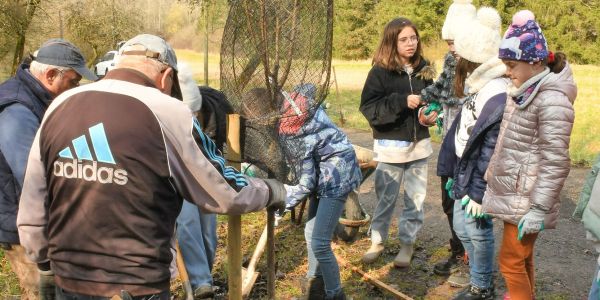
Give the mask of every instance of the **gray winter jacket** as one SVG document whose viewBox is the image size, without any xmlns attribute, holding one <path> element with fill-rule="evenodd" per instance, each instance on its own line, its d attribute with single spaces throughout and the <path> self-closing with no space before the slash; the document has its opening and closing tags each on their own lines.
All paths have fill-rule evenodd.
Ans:
<svg viewBox="0 0 600 300">
<path fill-rule="evenodd" d="M 560 206 L 560 192 L 569 173 L 570 168 L 569 147 L 570 136 L 574 120 L 573 103 L 576 97 L 577 90 L 569 64 L 559 73 L 550 73 L 542 79 L 528 99 L 518 106 L 509 96 L 501 125 L 498 141 L 486 174 L 487 186 L 483 203 L 484 212 L 516 225 L 524 214 L 533 206 L 546 211 L 545 229 L 555 228 Z"/>
</svg>

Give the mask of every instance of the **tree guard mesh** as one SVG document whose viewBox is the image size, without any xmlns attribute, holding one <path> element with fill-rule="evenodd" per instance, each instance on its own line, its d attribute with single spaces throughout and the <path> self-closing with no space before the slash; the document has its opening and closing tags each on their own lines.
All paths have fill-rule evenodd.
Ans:
<svg viewBox="0 0 600 300">
<path fill-rule="evenodd" d="M 290 184 L 296 184 L 295 172 L 290 172 L 290 166 L 298 165 L 297 161 L 305 149 L 296 141 L 279 139 L 279 126 L 286 122 L 306 122 L 311 119 L 317 106 L 321 104 L 328 92 L 331 63 L 333 20 L 333 0 L 232 0 L 230 4 L 230 9 L 222 40 L 220 70 L 221 88 L 237 113 L 242 116 L 244 126 L 241 133 L 242 141 L 242 153 L 244 161 L 253 164 L 261 170 L 260 176 L 275 178 Z M 311 101 L 298 101 L 298 89 L 311 86 Z"/>
</svg>

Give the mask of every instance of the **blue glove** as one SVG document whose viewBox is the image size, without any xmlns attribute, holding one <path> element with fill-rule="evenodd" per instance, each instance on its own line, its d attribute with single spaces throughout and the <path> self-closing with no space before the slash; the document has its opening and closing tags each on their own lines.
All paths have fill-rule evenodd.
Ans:
<svg viewBox="0 0 600 300">
<path fill-rule="evenodd" d="M 521 219 L 518 224 L 518 240 L 520 241 L 524 235 L 529 234 L 538 233 L 544 229 L 544 222 L 546 213 L 542 210 L 534 207 L 532 207 L 529 212 L 524 215 Z"/>
</svg>

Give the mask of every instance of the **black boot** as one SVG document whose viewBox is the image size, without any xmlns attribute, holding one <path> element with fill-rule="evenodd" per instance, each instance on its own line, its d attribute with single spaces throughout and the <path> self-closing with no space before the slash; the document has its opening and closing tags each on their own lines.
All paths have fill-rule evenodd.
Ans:
<svg viewBox="0 0 600 300">
<path fill-rule="evenodd" d="M 324 299 L 333 300 L 346 300 L 346 297 L 344 292 L 342 291 L 344 290 L 340 290 L 333 298 L 326 298 Z"/>
<path fill-rule="evenodd" d="M 444 276 L 448 276 L 456 270 L 460 265 L 464 256 L 464 249 L 459 239 L 450 238 L 451 253 L 450 257 L 445 261 L 440 262 L 434 266 L 434 273 L 438 275 Z"/>
<path fill-rule="evenodd" d="M 467 288 L 456 295 L 452 300 L 493 300 L 495 295 L 494 288 L 493 286 L 489 288 L 485 289 L 481 289 L 472 285 Z"/>
<path fill-rule="evenodd" d="M 301 298 L 303 300 L 324 300 L 326 295 L 325 292 L 324 282 L 322 277 L 313 277 L 304 280 L 303 290 L 304 294 Z"/>
</svg>

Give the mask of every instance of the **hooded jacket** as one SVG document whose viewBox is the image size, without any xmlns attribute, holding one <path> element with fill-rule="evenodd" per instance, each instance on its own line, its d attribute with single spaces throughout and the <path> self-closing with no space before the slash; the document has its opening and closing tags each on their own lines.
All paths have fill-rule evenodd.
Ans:
<svg viewBox="0 0 600 300">
<path fill-rule="evenodd" d="M 414 109 L 407 108 L 407 97 L 412 94 L 419 95 L 424 88 L 433 83 L 435 71 L 424 58 L 420 63 L 410 74 L 405 71 L 389 70 L 379 66 L 373 66 L 368 75 L 361 96 L 360 111 L 364 115 L 372 129 L 374 139 L 396 140 L 414 142 L 430 137 L 428 128 L 418 122 L 418 107 Z"/>
<path fill-rule="evenodd" d="M 466 80 L 466 86 L 476 102 L 485 103 L 472 129 L 461 157 L 457 157 L 456 153 L 455 138 L 464 110 L 459 113 L 444 140 L 439 153 L 437 175 L 454 178 L 452 193 L 454 199 L 460 199 L 466 195 L 477 203 L 481 204 L 487 184 L 483 177 L 493 153 L 497 139 L 506 101 L 506 79 L 498 78 L 503 75 L 505 70 L 504 65 L 499 59 L 493 58 L 476 69 Z"/>
<path fill-rule="evenodd" d="M 560 206 L 560 192 L 570 171 L 569 142 L 574 120 L 573 104 L 577 94 L 577 90 L 570 67 L 568 63 L 560 73 L 550 73 L 541 79 L 529 97 L 519 106 L 509 95 L 504 113 L 497 144 L 486 174 L 488 185 L 484 196 L 483 207 L 484 212 L 516 225 L 533 205 L 547 213 L 544 225 L 546 229 L 555 228 Z"/>
<path fill-rule="evenodd" d="M 52 98 L 50 94 L 43 86 L 29 71 L 29 65 L 23 63 L 17 70 L 16 76 L 9 79 L 0 85 L 0 242 L 15 244 L 20 243 L 17 231 L 16 220 L 19 202 L 29 150 L 44 113 Z"/>
<path fill-rule="evenodd" d="M 600 155 L 599 155 L 587 176 L 582 191 L 581 190 L 579 201 L 573 215 L 576 218 L 581 218 L 584 224 L 585 229 L 591 233 L 592 233 L 595 239 L 600 240 L 600 180 L 598 180 L 598 174 L 600 171 Z"/>
<path fill-rule="evenodd" d="M 361 179 L 361 173 L 354 149 L 346 136 L 329 118 L 322 107 L 314 104 L 314 86 L 309 84 L 297 87 L 288 101 L 295 101 L 295 107 L 313 107 L 299 115 L 295 115 L 293 105 L 284 105 L 284 113 L 278 127 L 282 144 L 286 146 L 285 152 L 290 165 L 295 166 L 295 175 L 299 182 L 295 185 L 286 185 L 287 195 L 286 208 L 290 209 L 298 204 L 311 193 L 327 197 L 345 196 L 360 185 Z"/>
</svg>

